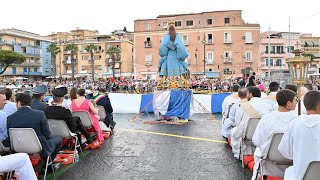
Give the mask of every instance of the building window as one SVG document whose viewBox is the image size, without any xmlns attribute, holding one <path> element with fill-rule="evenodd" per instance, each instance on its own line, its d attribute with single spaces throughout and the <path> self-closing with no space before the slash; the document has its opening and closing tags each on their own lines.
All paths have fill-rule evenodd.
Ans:
<svg viewBox="0 0 320 180">
<path fill-rule="evenodd" d="M 82 56 L 82 62 L 84 60 L 84 56 Z"/>
<path fill-rule="evenodd" d="M 207 23 L 208 25 L 212 25 L 212 19 L 207 19 Z"/>
<path fill-rule="evenodd" d="M 16 67 L 12 67 L 12 74 L 16 74 Z"/>
<path fill-rule="evenodd" d="M 85 70 L 85 66 L 83 64 L 81 68 L 82 68 L 82 72 L 83 71 Z"/>
<path fill-rule="evenodd" d="M 277 59 L 276 64 L 276 66 L 282 66 L 282 59 Z"/>
<path fill-rule="evenodd" d="M 224 62 L 231 62 L 232 60 L 232 56 L 231 51 L 225 51 L 223 56 L 224 60 Z"/>
<path fill-rule="evenodd" d="M 212 52 L 208 52 L 207 55 L 207 62 L 208 64 L 212 64 L 214 61 L 214 53 Z"/>
<path fill-rule="evenodd" d="M 266 48 L 265 53 L 269 53 L 269 46 L 266 46 L 265 50 Z"/>
<path fill-rule="evenodd" d="M 145 23 L 144 26 L 145 30 L 150 30 L 151 28 L 151 23 Z"/>
<path fill-rule="evenodd" d="M 252 32 L 246 32 L 245 35 L 245 43 L 249 44 L 252 43 L 253 43 L 252 38 Z"/>
<path fill-rule="evenodd" d="M 266 59 L 266 66 L 269 66 L 269 59 Z M 270 59 L 270 66 L 273 66 L 273 59 Z"/>
<path fill-rule="evenodd" d="M 252 51 L 246 51 L 246 53 L 245 58 L 247 62 L 251 62 L 252 60 Z"/>
<path fill-rule="evenodd" d="M 230 22 L 230 18 L 224 18 L 224 20 L 225 24 L 229 24 Z"/>
<path fill-rule="evenodd" d="M 193 26 L 193 20 L 188 20 L 187 22 L 186 20 L 186 25 L 189 26 Z"/>
<path fill-rule="evenodd" d="M 213 43 L 213 34 L 207 34 L 207 43 L 210 43 L 208 44 Z"/>
<path fill-rule="evenodd" d="M 224 43 L 232 43 L 231 34 L 231 32 L 225 32 L 224 35 Z"/>
<path fill-rule="evenodd" d="M 181 21 L 175 21 L 175 25 L 176 27 L 180 27 L 181 25 Z"/>
<path fill-rule="evenodd" d="M 152 63 L 152 54 L 148 54 L 146 55 L 145 56 L 145 64 L 147 65 L 151 65 Z"/>
<path fill-rule="evenodd" d="M 98 70 L 102 70 L 102 65 L 98 65 Z"/>
<path fill-rule="evenodd" d="M 182 38 L 183 43 L 186 45 L 188 45 L 188 35 L 183 35 Z"/>
<path fill-rule="evenodd" d="M 283 47 L 284 46 L 276 46 L 276 53 L 279 54 L 284 54 Z"/>
<path fill-rule="evenodd" d="M 152 44 L 151 37 L 146 37 L 146 41 L 144 42 L 145 46 L 145 48 L 151 48 L 152 46 Z"/>
<path fill-rule="evenodd" d="M 38 72 L 38 68 L 34 68 L 34 72 Z"/>
<path fill-rule="evenodd" d="M 294 50 L 294 46 L 290 46 L 291 47 L 290 50 L 291 54 Z M 287 48 L 287 53 L 289 53 L 289 47 L 288 45 Z"/>
<path fill-rule="evenodd" d="M 28 72 L 28 69 L 27 68 L 23 68 L 23 72 Z"/>
<path fill-rule="evenodd" d="M 163 24 L 162 28 L 165 29 L 168 27 L 168 22 L 163 22 Z"/>
<path fill-rule="evenodd" d="M 99 60 L 101 60 L 102 56 L 100 54 L 99 56 Z"/>
</svg>

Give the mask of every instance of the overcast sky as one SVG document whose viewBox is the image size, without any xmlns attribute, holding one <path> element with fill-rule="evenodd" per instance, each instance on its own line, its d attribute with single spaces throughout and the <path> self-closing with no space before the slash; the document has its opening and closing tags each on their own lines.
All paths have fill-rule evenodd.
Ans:
<svg viewBox="0 0 320 180">
<path fill-rule="evenodd" d="M 289 21 L 289 17 L 291 17 L 291 32 L 311 33 L 320 36 L 320 8 L 318 0 L 290 0 L 292 1 L 276 0 L 263 1 L 261 0 L 158 0 L 80 0 L 14 0 L 16 1 L 3 0 L 1 3 L 0 29 L 7 28 L 14 28 L 37 33 L 43 35 L 47 35 L 53 32 L 69 31 L 77 27 L 85 29 L 98 30 L 102 34 L 109 33 L 116 29 L 122 29 L 125 25 L 129 31 L 134 31 L 134 20 L 139 19 L 150 19 L 155 18 L 159 15 L 163 15 L 185 13 L 197 13 L 207 11 L 234 10 L 242 10 L 242 16 L 245 22 L 254 23 L 259 23 L 261 27 L 261 31 L 267 31 L 269 27 L 274 31 L 288 31 Z"/>
</svg>

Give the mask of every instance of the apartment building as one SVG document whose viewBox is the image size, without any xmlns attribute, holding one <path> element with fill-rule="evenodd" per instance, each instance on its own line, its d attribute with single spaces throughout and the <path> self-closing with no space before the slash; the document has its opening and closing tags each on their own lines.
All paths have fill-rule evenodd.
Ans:
<svg viewBox="0 0 320 180">
<path fill-rule="evenodd" d="M 305 53 L 312 54 L 313 54 L 315 58 L 313 61 L 313 62 L 308 70 L 310 72 L 308 72 L 309 74 L 320 75 L 320 45 L 319 47 L 320 41 L 320 37 L 316 37 L 311 34 L 301 34 L 300 39 L 301 50 Z"/>
<path fill-rule="evenodd" d="M 157 78 L 158 65 L 160 57 L 158 56 L 161 40 L 168 31 L 168 23 L 174 21 L 176 30 L 181 37 L 190 56 L 185 60 L 188 64 L 192 78 L 194 76 L 210 78 L 224 77 L 228 78 L 233 77 L 240 77 L 247 76 L 253 71 L 260 73 L 260 56 L 259 47 L 260 25 L 247 23 L 242 19 L 242 10 L 231 10 L 229 11 L 217 11 L 187 14 L 165 15 L 160 15 L 154 19 L 139 19 L 134 21 L 134 33 L 135 51 L 134 55 L 135 67 L 135 73 L 138 78 Z"/>
<path fill-rule="evenodd" d="M 283 32 L 270 31 L 261 33 L 260 45 L 260 49 L 261 71 L 260 76 L 263 78 L 269 78 L 269 71 L 270 69 L 271 80 L 290 79 L 290 76 L 288 64 L 286 63 L 286 59 L 294 56 L 293 52 L 297 47 L 300 48 L 299 41 L 299 37 L 300 33 L 296 32 Z"/>
<path fill-rule="evenodd" d="M 38 34 L 33 33 L 16 29 L 2 29 L 0 32 L 0 49 L 11 50 L 15 52 L 20 53 L 26 56 L 26 61 L 21 64 L 14 64 L 7 69 L 4 74 L 2 74 L 4 80 L 10 80 L 14 77 L 25 77 L 30 79 L 28 80 L 40 80 L 46 77 L 51 75 L 52 71 L 51 64 L 51 54 L 46 51 L 47 46 L 49 46 L 51 42 L 45 38 L 42 37 Z"/>
<path fill-rule="evenodd" d="M 61 52 L 57 54 L 56 58 L 57 58 L 56 62 L 57 72 L 58 75 L 64 78 L 70 78 L 72 73 L 71 62 L 71 52 L 65 51 L 65 47 L 69 44 L 75 44 L 78 48 L 78 52 L 74 55 L 75 63 L 75 77 L 79 79 L 91 79 L 91 56 L 89 51 L 88 53 L 85 49 L 88 45 L 93 44 L 97 47 L 98 51 L 94 55 L 94 72 L 96 78 L 104 78 L 113 76 L 112 65 L 113 67 L 113 61 L 110 56 L 107 52 L 110 47 L 116 47 L 119 49 L 120 53 L 119 59 L 115 59 L 115 76 L 132 76 L 133 70 L 133 42 L 130 41 L 122 36 L 118 38 L 111 35 L 104 35 L 92 34 L 97 31 L 85 30 L 81 30 L 79 29 L 75 31 L 70 31 L 69 35 L 66 33 L 57 33 L 47 36 L 56 42 Z M 75 32 L 77 32 L 77 35 L 70 35 Z"/>
</svg>

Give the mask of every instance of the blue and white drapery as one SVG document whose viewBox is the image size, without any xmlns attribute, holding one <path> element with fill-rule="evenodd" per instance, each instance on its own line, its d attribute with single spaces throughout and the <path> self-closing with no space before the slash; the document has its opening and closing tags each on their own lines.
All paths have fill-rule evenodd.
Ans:
<svg viewBox="0 0 320 180">
<path fill-rule="evenodd" d="M 179 92 L 169 91 L 155 91 L 154 94 L 132 94 L 112 93 L 108 94 L 110 99 L 113 107 L 114 113 L 126 113 L 153 112 L 155 106 L 160 113 L 165 115 L 169 106 L 170 98 L 171 97 L 173 101 Z M 190 101 L 188 100 L 190 107 L 190 115 L 197 113 L 222 113 L 222 102 L 226 96 L 230 95 L 230 93 L 211 94 L 194 94 L 190 93 Z M 186 99 L 183 106 L 185 109 Z M 167 114 L 172 113 L 170 110 Z M 184 90 L 188 92 L 192 90 L 190 90 Z M 155 101 L 152 100 L 155 99 Z"/>
</svg>

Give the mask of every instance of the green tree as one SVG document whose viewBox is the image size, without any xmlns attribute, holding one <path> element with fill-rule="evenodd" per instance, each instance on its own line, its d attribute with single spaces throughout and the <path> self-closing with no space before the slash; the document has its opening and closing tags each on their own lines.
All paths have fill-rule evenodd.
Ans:
<svg viewBox="0 0 320 180">
<path fill-rule="evenodd" d="M 94 53 L 97 52 L 97 46 L 92 44 L 88 45 L 87 45 L 85 49 L 85 50 L 89 52 L 91 57 L 91 68 L 92 80 L 94 83 Z"/>
<path fill-rule="evenodd" d="M 56 79 L 56 71 L 57 73 L 56 64 L 56 55 L 60 52 L 60 48 L 55 45 L 57 44 L 51 44 L 47 47 L 46 51 L 50 53 L 51 53 L 51 57 L 53 66 L 53 71 L 54 79 Z M 61 77 L 61 70 L 60 72 L 60 79 Z"/>
<path fill-rule="evenodd" d="M 109 48 L 106 52 L 108 54 L 109 54 L 112 60 L 112 67 L 113 77 L 115 77 L 115 66 L 116 60 L 119 60 L 120 58 L 120 52 L 119 48 L 113 46 Z"/>
<path fill-rule="evenodd" d="M 301 55 L 305 57 L 310 57 L 311 59 L 312 62 L 315 58 L 315 55 L 310 53 L 302 53 Z"/>
<path fill-rule="evenodd" d="M 0 73 L 0 75 L 4 73 L 9 66 L 13 64 L 19 64 L 23 63 L 26 59 L 26 57 L 21 54 L 14 52 L 10 50 L 0 50 L 0 65 L 3 69 Z"/>
<path fill-rule="evenodd" d="M 70 51 L 71 55 L 71 60 L 72 76 L 72 81 L 74 81 L 74 76 L 75 62 L 74 55 L 76 55 L 78 51 L 78 46 L 74 44 L 68 44 L 65 48 L 64 50 L 66 51 Z"/>
</svg>

